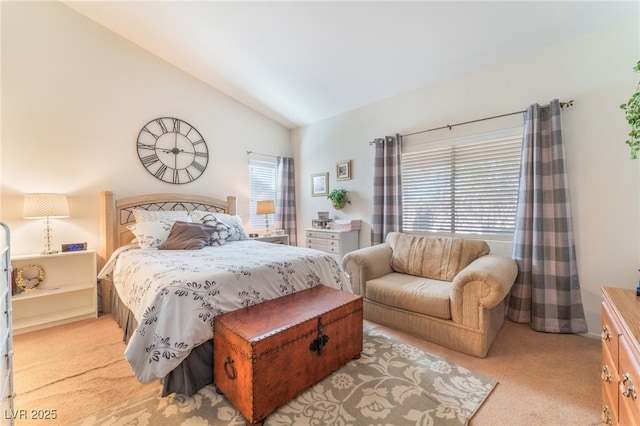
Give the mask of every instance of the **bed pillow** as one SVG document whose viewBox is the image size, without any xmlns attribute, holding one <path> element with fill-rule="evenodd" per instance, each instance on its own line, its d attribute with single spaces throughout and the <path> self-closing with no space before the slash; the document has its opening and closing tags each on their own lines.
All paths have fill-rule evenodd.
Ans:
<svg viewBox="0 0 640 426">
<path fill-rule="evenodd" d="M 137 208 L 133 210 L 133 214 L 134 218 L 137 223 L 142 222 L 147 222 L 162 221 L 167 220 L 176 221 L 191 222 L 191 218 L 188 211 L 181 210 L 175 211 L 153 211 L 142 209 Z"/>
<path fill-rule="evenodd" d="M 135 236 L 139 246 L 142 248 L 157 248 L 165 242 L 169 235 L 175 221 L 171 220 L 164 220 L 162 221 L 146 221 L 137 223 L 127 226 L 127 227 Z"/>
<path fill-rule="evenodd" d="M 191 211 L 190 214 L 190 218 L 191 218 L 193 222 L 200 223 L 217 222 L 215 218 L 214 213 L 205 211 Z"/>
<path fill-rule="evenodd" d="M 249 238 L 243 226 L 240 216 L 235 215 L 235 216 L 223 213 L 214 213 L 215 217 L 230 228 L 230 236 L 227 241 L 248 240 Z"/>
<path fill-rule="evenodd" d="M 213 214 L 214 213 L 199 211 L 191 212 L 193 223 L 199 223 L 214 227 L 217 231 L 212 235 L 209 246 L 219 246 L 225 243 L 230 238 L 232 231 L 229 227 L 217 219 Z"/>
<path fill-rule="evenodd" d="M 198 223 L 176 221 L 173 225 L 167 239 L 157 248 L 160 250 L 199 250 L 206 246 L 210 245 L 213 234 L 218 232 L 216 227 Z"/>
<path fill-rule="evenodd" d="M 249 238 L 245 231 L 240 216 L 233 216 L 225 213 L 197 211 L 190 212 L 192 220 L 196 222 L 208 224 L 208 222 L 214 220 L 227 226 L 229 235 L 226 241 L 248 240 Z"/>
</svg>

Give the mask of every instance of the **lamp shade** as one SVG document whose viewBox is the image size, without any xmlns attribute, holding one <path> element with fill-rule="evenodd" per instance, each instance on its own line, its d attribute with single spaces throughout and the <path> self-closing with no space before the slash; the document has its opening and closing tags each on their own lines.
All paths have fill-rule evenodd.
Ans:
<svg viewBox="0 0 640 426">
<path fill-rule="evenodd" d="M 25 194 L 24 201 L 23 217 L 26 219 L 45 218 L 64 218 L 70 216 L 68 203 L 66 195 L 53 193 L 33 193 L 31 194 Z"/>
<path fill-rule="evenodd" d="M 273 200 L 265 200 L 261 201 L 257 201 L 256 210 L 256 214 L 260 215 L 263 214 L 274 214 L 275 212 L 275 201 Z"/>
</svg>

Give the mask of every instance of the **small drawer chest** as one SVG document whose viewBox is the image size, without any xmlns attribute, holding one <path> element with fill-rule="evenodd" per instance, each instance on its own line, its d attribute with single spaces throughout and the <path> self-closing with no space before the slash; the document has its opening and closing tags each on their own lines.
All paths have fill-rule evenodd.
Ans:
<svg viewBox="0 0 640 426">
<path fill-rule="evenodd" d="M 305 247 L 323 251 L 336 255 L 341 260 L 347 253 L 358 249 L 359 241 L 359 230 L 353 230 L 349 231 L 325 229 L 306 229 Z"/>
<path fill-rule="evenodd" d="M 629 289 L 603 287 L 602 318 L 602 364 L 601 369 L 602 423 L 608 425 L 635 425 L 640 424 L 640 363 L 640 298 L 636 296 L 635 290 Z"/>
</svg>

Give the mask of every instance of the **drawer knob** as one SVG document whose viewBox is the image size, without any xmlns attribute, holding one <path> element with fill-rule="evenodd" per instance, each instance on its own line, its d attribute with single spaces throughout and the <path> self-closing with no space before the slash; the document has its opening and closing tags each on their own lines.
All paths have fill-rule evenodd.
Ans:
<svg viewBox="0 0 640 426">
<path fill-rule="evenodd" d="M 608 406 L 604 405 L 602 411 L 602 416 L 601 414 L 602 423 L 606 425 L 611 425 L 614 423 L 613 422 L 610 411 Z"/>
<path fill-rule="evenodd" d="M 637 400 L 637 395 L 633 381 L 629 372 L 622 375 L 622 380 L 620 384 L 620 389 L 624 397 L 630 398 L 633 400 Z"/>
<path fill-rule="evenodd" d="M 602 328 L 602 332 L 601 336 L 603 341 L 610 341 L 612 340 L 612 336 L 609 328 L 608 325 L 604 325 Z"/>
<path fill-rule="evenodd" d="M 603 382 L 610 383 L 612 382 L 612 378 L 608 365 L 604 365 L 602 368 L 601 374 L 601 378 Z"/>
</svg>

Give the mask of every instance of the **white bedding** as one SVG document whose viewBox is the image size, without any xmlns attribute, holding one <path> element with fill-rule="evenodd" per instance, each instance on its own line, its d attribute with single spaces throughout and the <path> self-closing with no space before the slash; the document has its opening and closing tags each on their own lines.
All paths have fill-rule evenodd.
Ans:
<svg viewBox="0 0 640 426">
<path fill-rule="evenodd" d="M 165 376 L 183 360 L 193 348 L 212 338 L 213 318 L 218 315 L 321 284 L 352 293 L 350 284 L 334 257 L 324 252 L 285 245 L 273 244 L 249 240 L 230 242 L 218 247 L 206 247 L 200 250 L 158 250 L 153 248 L 141 249 L 131 245 L 116 252 L 99 277 L 112 276 L 114 285 L 122 301 L 133 313 L 139 323 L 124 352 L 139 382 L 148 383 Z"/>
</svg>

